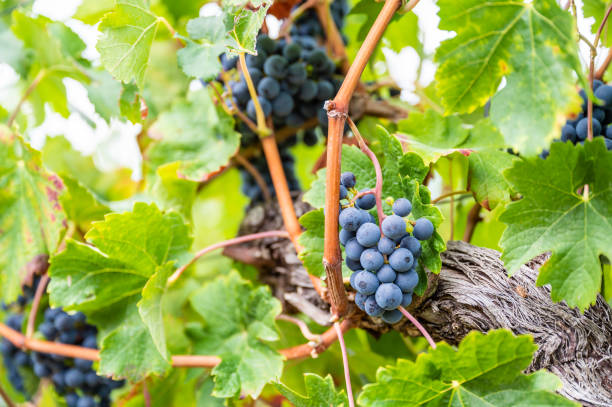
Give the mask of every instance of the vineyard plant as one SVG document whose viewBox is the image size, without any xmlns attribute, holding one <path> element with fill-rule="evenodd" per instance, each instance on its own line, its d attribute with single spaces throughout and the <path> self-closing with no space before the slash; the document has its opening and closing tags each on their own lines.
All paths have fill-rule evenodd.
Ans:
<svg viewBox="0 0 612 407">
<path fill-rule="evenodd" d="M 266 407 L 401 407 L 405 406 L 518 407 L 612 407 L 612 68 L 612 2 L 589 0 L 89 0 L 76 1 L 0 0 L 0 407 L 217 406 Z"/>
</svg>

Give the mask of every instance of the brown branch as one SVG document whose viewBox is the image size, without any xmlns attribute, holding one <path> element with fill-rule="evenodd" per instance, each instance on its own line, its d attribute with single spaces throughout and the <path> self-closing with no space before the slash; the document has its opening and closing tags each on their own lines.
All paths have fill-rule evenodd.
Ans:
<svg viewBox="0 0 612 407">
<path fill-rule="evenodd" d="M 328 132 L 325 219 L 325 241 L 323 262 L 325 267 L 330 296 L 333 317 L 337 318 L 345 315 L 348 310 L 348 300 L 342 278 L 342 261 L 338 235 L 339 189 L 341 150 L 344 127 L 351 97 L 358 84 L 362 73 L 377 44 L 394 14 L 401 4 L 401 0 L 386 0 L 386 1 L 360 48 L 353 63 L 349 69 L 339 91 L 333 101 L 327 104 L 329 123 Z"/>
<path fill-rule="evenodd" d="M 315 8 L 319 21 L 326 35 L 327 40 L 327 44 L 329 47 L 333 56 L 341 61 L 341 69 L 343 73 L 348 72 L 350 66 L 346 52 L 345 46 L 339 30 L 334 21 L 329 7 L 330 1 L 328 0 L 321 0 L 316 3 Z"/>
<path fill-rule="evenodd" d="M 19 348 L 23 348 L 43 353 L 54 354 L 73 358 L 77 358 L 96 361 L 100 361 L 99 350 L 78 346 L 45 341 L 27 338 L 19 332 L 14 330 L 0 322 L 0 336 L 4 337 Z M 337 335 L 333 327 L 321 334 L 321 343 L 314 348 L 308 343 L 284 349 L 278 350 L 287 360 L 301 359 L 325 351 L 333 342 L 337 340 Z M 196 355 L 172 355 L 172 367 L 214 367 L 221 362 L 221 358 L 216 356 Z M 353 326 L 350 321 L 346 320 L 341 323 L 341 331 L 345 332 Z"/>
<path fill-rule="evenodd" d="M 31 338 L 33 335 L 35 328 L 35 322 L 41 299 L 45 292 L 47 285 L 49 281 L 49 275 L 45 273 L 41 278 L 37 287 L 33 300 L 28 319 L 26 331 L 26 337 Z"/>
<path fill-rule="evenodd" d="M 597 31 L 590 54 L 589 73 L 588 77 L 589 83 L 589 90 L 591 93 L 593 88 L 594 72 L 594 68 L 595 58 L 597 54 L 597 48 L 600 38 L 603 29 L 612 11 L 612 4 L 610 4 L 607 9 L 603 19 Z M 593 109 L 593 103 L 592 99 L 588 96 L 587 103 L 588 133 L 587 139 L 592 141 L 593 137 L 592 119 Z"/>
<path fill-rule="evenodd" d="M 239 164 L 252 176 L 259 187 L 261 189 L 266 203 L 271 201 L 271 195 L 268 187 L 259 171 L 246 159 L 238 153 L 233 157 L 235 161 Z"/>
<path fill-rule="evenodd" d="M 603 77 L 605 72 L 609 66 L 612 61 L 612 49 L 610 49 L 607 54 L 606 58 L 602 64 L 597 70 L 594 75 L 596 80 L 597 79 L 602 80 Z"/>
<path fill-rule="evenodd" d="M 0 396 L 5 403 L 8 407 L 16 407 L 16 405 L 12 400 L 8 394 L 3 388 L 0 384 Z"/>
<path fill-rule="evenodd" d="M 467 216 L 466 226 L 462 240 L 469 243 L 471 240 L 474 232 L 477 225 L 482 219 L 480 216 L 480 212 L 482 207 L 477 201 L 474 206 L 470 210 Z"/>
</svg>

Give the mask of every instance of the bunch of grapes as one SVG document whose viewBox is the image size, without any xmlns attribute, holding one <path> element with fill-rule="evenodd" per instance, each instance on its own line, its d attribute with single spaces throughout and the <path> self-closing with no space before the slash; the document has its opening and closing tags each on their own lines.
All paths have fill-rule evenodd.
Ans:
<svg viewBox="0 0 612 407">
<path fill-rule="evenodd" d="M 341 228 L 339 239 L 345 250 L 347 266 L 354 271 L 350 279 L 350 284 L 357 292 L 355 296 L 355 304 L 372 317 L 380 317 L 386 322 L 392 324 L 398 322 L 403 317 L 397 307 L 410 305 L 414 289 L 420 281 L 416 270 L 421 252 L 420 241 L 427 240 L 433 235 L 434 227 L 430 220 L 423 218 L 417 219 L 410 234 L 407 229 L 408 224 L 404 218 L 412 211 L 412 203 L 403 197 L 396 200 L 392 204 L 393 215 L 386 216 L 379 227 L 375 219 L 368 211 L 376 206 L 375 196 L 371 194 L 360 195 L 355 188 L 356 179 L 353 173 L 346 172 L 341 175 L 340 192 L 340 199 L 349 201 L 347 205 L 341 205 L 339 220 Z"/>
<path fill-rule="evenodd" d="M 593 104 L 592 121 L 593 137 L 603 136 L 608 150 L 612 150 L 612 126 L 608 126 L 612 123 L 612 86 L 606 85 L 601 80 L 594 80 L 593 85 L 593 90 L 595 97 L 601 100 L 603 104 Z M 581 89 L 579 93 L 582 99 L 582 111 L 575 119 L 567 120 L 565 125 L 562 128 L 561 139 L 554 140 L 564 142 L 571 141 L 574 145 L 578 143 L 582 143 L 587 139 L 588 133 L 588 120 L 587 103 L 588 99 L 585 90 Z M 548 155 L 548 150 L 544 150 L 540 156 L 545 159 Z"/>
<path fill-rule="evenodd" d="M 326 38 L 324 30 L 320 22 L 316 12 L 313 8 L 309 8 L 299 17 L 294 21 L 290 32 L 292 36 L 305 36 L 314 37 L 322 39 Z M 340 31 L 344 27 L 345 19 L 349 9 L 347 0 L 337 0 L 330 3 L 330 10 L 333 21 Z M 295 6 L 295 8 L 299 7 L 303 2 Z M 346 43 L 346 38 L 344 42 Z"/>
<path fill-rule="evenodd" d="M 111 405 L 110 392 L 124 386 L 124 381 L 117 381 L 109 378 L 98 376 L 93 368 L 93 361 L 36 352 L 28 352 L 18 348 L 4 338 L 0 344 L 0 348 L 5 365 L 9 372 L 9 379 L 16 390 L 26 394 L 23 377 L 18 369 L 31 369 L 38 378 L 47 378 L 51 380 L 57 393 L 64 396 L 67 407 L 103 407 Z M 65 312 L 60 308 L 47 308 L 44 312 L 44 321 L 38 326 L 38 330 L 47 340 L 65 344 L 75 345 L 93 349 L 97 349 L 97 328 L 87 323 L 85 315 L 81 311 L 71 315 Z M 5 323 L 14 330 L 21 331 L 24 320 L 23 312 L 10 315 Z M 32 298 L 31 294 L 28 299 Z"/>
</svg>

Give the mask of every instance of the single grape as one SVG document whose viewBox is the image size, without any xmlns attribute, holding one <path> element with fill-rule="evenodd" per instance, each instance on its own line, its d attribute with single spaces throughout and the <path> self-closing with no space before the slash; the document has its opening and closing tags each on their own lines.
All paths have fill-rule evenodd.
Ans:
<svg viewBox="0 0 612 407">
<path fill-rule="evenodd" d="M 263 112 L 266 117 L 270 115 L 272 108 L 270 102 L 266 99 L 262 97 L 259 97 L 258 99 Z M 249 100 L 246 111 L 247 111 L 247 114 L 251 119 L 255 120 L 257 115 L 254 101 L 253 100 Z"/>
<path fill-rule="evenodd" d="M 340 190 L 339 199 L 346 199 L 348 195 L 348 191 L 344 185 L 340 185 Z"/>
<path fill-rule="evenodd" d="M 73 321 L 77 324 L 81 324 L 85 323 L 86 319 L 86 317 L 84 313 L 79 311 L 72 315 L 72 317 Z"/>
<path fill-rule="evenodd" d="M 378 243 L 377 247 L 379 251 L 380 252 L 385 255 L 390 255 L 395 250 L 396 246 L 395 242 L 387 237 L 383 235 L 378 242 Z"/>
<path fill-rule="evenodd" d="M 360 197 L 356 200 L 356 205 L 361 209 L 365 210 L 369 210 L 373 208 L 376 204 L 376 199 L 374 194 L 367 194 Z"/>
<path fill-rule="evenodd" d="M 83 359 L 79 358 L 75 358 L 74 361 L 74 366 L 78 369 L 85 372 L 91 369 L 93 364 L 94 363 L 90 360 Z"/>
<path fill-rule="evenodd" d="M 267 53 L 270 54 L 274 53 L 276 50 L 277 42 L 271 38 L 267 35 L 264 34 L 257 37 L 257 41 L 256 48 L 258 51 L 262 51 Z"/>
<path fill-rule="evenodd" d="M 596 91 L 600 86 L 604 84 L 601 80 L 595 79 L 593 81 L 593 91 Z"/>
<path fill-rule="evenodd" d="M 317 84 L 313 81 L 308 79 L 301 85 L 298 96 L 301 100 L 306 102 L 310 101 L 316 97 L 318 90 Z"/>
<path fill-rule="evenodd" d="M 353 271 L 360 271 L 362 268 L 360 261 L 351 259 L 347 257 L 347 258 L 345 261 L 346 264 L 349 269 Z"/>
<path fill-rule="evenodd" d="M 384 263 L 384 259 L 381 253 L 377 250 L 373 248 L 370 248 L 363 251 L 360 257 L 360 262 L 364 269 L 374 272 L 378 270 Z"/>
<path fill-rule="evenodd" d="M 56 317 L 62 312 L 61 308 L 47 308 L 44 313 L 44 317 L 46 321 L 53 322 Z"/>
<path fill-rule="evenodd" d="M 413 267 L 414 258 L 413 254 L 408 249 L 402 248 L 397 248 L 389 257 L 389 264 L 395 271 L 400 272 L 404 272 L 409 270 Z"/>
<path fill-rule="evenodd" d="M 269 77 L 264 77 L 259 83 L 257 87 L 257 93 L 262 96 L 270 100 L 274 99 L 278 95 L 280 91 L 280 85 L 278 81 L 273 78 Z"/>
<path fill-rule="evenodd" d="M 405 293 L 404 292 L 401 306 L 404 307 L 408 307 L 412 302 L 412 293 Z"/>
<path fill-rule="evenodd" d="M 75 368 L 71 368 L 66 371 L 65 376 L 65 382 L 68 387 L 79 387 L 83 384 L 84 380 L 84 376 L 82 372 L 79 370 Z"/>
<path fill-rule="evenodd" d="M 355 260 L 360 260 L 360 257 L 365 248 L 360 244 L 356 238 L 353 238 L 348 241 L 347 242 L 345 246 L 345 251 L 347 258 L 349 258 Z"/>
<path fill-rule="evenodd" d="M 355 233 L 347 230 L 346 229 L 342 229 L 339 234 L 339 239 L 341 244 L 344 246 L 350 239 L 355 238 Z"/>
<path fill-rule="evenodd" d="M 20 314 L 14 314 L 9 316 L 6 320 L 6 325 L 13 329 L 14 330 L 21 331 L 21 328 L 23 320 L 23 316 Z"/>
<path fill-rule="evenodd" d="M 89 387 L 94 388 L 99 384 L 100 380 L 99 381 L 99 376 L 94 372 L 96 371 L 90 371 L 85 374 L 85 382 Z"/>
<path fill-rule="evenodd" d="M 281 92 L 272 102 L 272 111 L 275 116 L 281 117 L 285 117 L 289 115 L 292 111 L 295 105 L 293 98 L 290 94 L 285 92 Z"/>
<path fill-rule="evenodd" d="M 606 85 L 601 85 L 596 89 L 594 93 L 596 98 L 600 99 L 603 103 L 603 106 L 608 107 L 612 107 L 612 86 Z"/>
<path fill-rule="evenodd" d="M 418 239 L 417 239 L 413 236 L 408 235 L 408 236 L 403 237 L 400 243 L 400 247 L 403 248 L 408 249 L 413 255 L 415 259 L 419 257 L 421 253 L 422 249 L 421 245 Z"/>
<path fill-rule="evenodd" d="M 40 378 L 45 378 L 51 376 L 51 370 L 45 365 L 41 363 L 34 363 L 33 370 L 35 375 L 39 377 Z"/>
<path fill-rule="evenodd" d="M 363 219 L 360 211 L 352 206 L 347 208 L 343 209 L 339 216 L 339 223 L 342 228 L 351 231 L 356 231 L 360 227 L 363 222 Z"/>
<path fill-rule="evenodd" d="M 253 68 L 262 69 L 265 61 L 267 57 L 267 54 L 263 52 L 259 52 L 257 55 L 247 54 L 245 58 L 246 62 L 248 68 Z"/>
<path fill-rule="evenodd" d="M 393 268 L 387 264 L 384 264 L 377 272 L 377 276 L 378 280 L 382 283 L 391 283 L 395 281 L 397 275 Z"/>
<path fill-rule="evenodd" d="M 364 304 L 364 309 L 367 314 L 373 317 L 378 317 L 383 314 L 384 310 L 380 307 L 378 305 L 375 299 L 375 295 L 371 295 L 369 296 L 368 296 Z"/>
<path fill-rule="evenodd" d="M 77 404 L 79 400 L 79 396 L 77 394 L 73 393 L 70 393 L 65 396 L 65 401 L 67 405 L 67 407 L 77 407 Z"/>
<path fill-rule="evenodd" d="M 393 213 L 401 217 L 404 217 L 409 215 L 412 209 L 412 205 L 411 203 L 408 199 L 402 198 L 396 199 L 392 206 Z"/>
<path fill-rule="evenodd" d="M 606 114 L 604 109 L 600 108 L 594 108 L 593 111 L 592 117 L 596 119 L 601 123 L 603 123 L 605 119 Z"/>
<path fill-rule="evenodd" d="M 406 223 L 402 217 L 395 215 L 391 215 L 382 220 L 382 230 L 384 235 L 392 239 L 398 238 L 406 234 Z"/>
<path fill-rule="evenodd" d="M 345 186 L 346 188 L 350 189 L 354 187 L 356 183 L 356 179 L 354 174 L 351 172 L 345 172 L 341 174 L 340 180 L 341 184 Z"/>
<path fill-rule="evenodd" d="M 382 320 L 387 323 L 390 324 L 394 324 L 398 322 L 402 319 L 402 314 L 399 310 L 395 309 L 391 310 L 389 310 L 384 312 L 381 316 Z"/>
<path fill-rule="evenodd" d="M 77 403 L 77 407 L 96 407 L 96 403 L 94 399 L 90 396 L 81 396 L 78 401 Z"/>
<path fill-rule="evenodd" d="M 612 126 L 609 126 L 606 128 L 605 137 L 608 139 L 612 139 Z"/>
<path fill-rule="evenodd" d="M 288 63 L 287 59 L 279 55 L 271 55 L 265 62 L 263 68 L 265 74 L 273 77 L 277 79 L 284 79 L 287 74 L 287 69 Z"/>
<path fill-rule="evenodd" d="M 319 66 L 323 64 L 327 61 L 328 58 L 324 50 L 319 49 L 315 49 L 309 56 L 307 60 L 308 63 L 314 66 Z"/>
<path fill-rule="evenodd" d="M 418 285 L 419 280 L 418 275 L 414 269 L 410 271 L 405 273 L 398 273 L 395 281 L 393 282 L 403 291 L 401 292 L 405 293 L 413 292 L 414 288 Z"/>
<path fill-rule="evenodd" d="M 577 123 L 576 128 L 577 140 L 583 141 L 587 138 L 588 132 L 588 118 L 583 118 Z M 595 119 L 592 120 L 593 132 L 594 135 L 600 134 L 601 130 L 601 126 L 600 122 Z"/>
<path fill-rule="evenodd" d="M 413 233 L 414 237 L 422 241 L 430 239 L 434 231 L 434 227 L 430 220 L 426 218 L 418 218 L 414 226 Z"/>
<path fill-rule="evenodd" d="M 357 292 L 354 299 L 355 303 L 359 309 L 364 310 L 365 302 L 368 296 L 363 294 L 359 292 Z"/>
<path fill-rule="evenodd" d="M 238 57 L 230 57 L 226 54 L 221 54 L 220 58 L 222 65 L 224 71 L 228 71 L 232 69 L 236 68 Z"/>
<path fill-rule="evenodd" d="M 317 99 L 320 100 L 327 100 L 333 98 L 335 90 L 333 86 L 330 82 L 325 80 L 321 80 L 318 84 L 318 88 Z"/>
<path fill-rule="evenodd" d="M 372 223 L 367 222 L 361 225 L 357 231 L 356 238 L 360 245 L 364 247 L 370 247 L 375 246 L 378 242 L 381 236 L 380 230 L 378 226 Z"/>
<path fill-rule="evenodd" d="M 60 332 L 59 334 L 58 341 L 62 343 L 69 344 L 76 344 L 76 342 L 78 338 L 78 333 L 74 330 L 69 331 Z"/>
<path fill-rule="evenodd" d="M 562 131 L 561 140 L 565 142 L 569 140 L 573 143 L 577 142 L 576 141 L 576 128 L 571 125 L 567 124 L 562 127 Z"/>
<path fill-rule="evenodd" d="M 248 69 L 248 72 L 253 82 L 254 86 L 257 86 L 259 82 L 263 77 L 263 73 L 258 69 L 253 67 Z M 244 76 L 241 72 L 242 82 L 243 80 L 246 84 L 246 79 L 245 81 Z"/>
<path fill-rule="evenodd" d="M 85 338 L 83 341 L 82 346 L 88 348 L 95 349 L 97 348 L 97 344 L 96 335 L 94 334 L 95 335 L 90 335 L 86 337 Z"/>
<path fill-rule="evenodd" d="M 287 77 L 286 79 L 291 85 L 298 86 L 302 85 L 306 80 L 307 78 L 307 73 L 306 68 L 302 62 L 296 62 L 288 67 L 287 72 Z"/>
<path fill-rule="evenodd" d="M 363 294 L 370 295 L 375 293 L 380 283 L 376 275 L 368 271 L 363 270 L 357 273 L 354 280 L 357 291 Z"/>
<path fill-rule="evenodd" d="M 69 315 L 65 313 L 61 313 L 55 318 L 54 323 L 55 328 L 61 333 L 68 331 L 74 328 L 74 321 L 70 317 Z"/>
<path fill-rule="evenodd" d="M 393 283 L 382 283 L 378 288 L 375 295 L 376 301 L 380 307 L 386 310 L 396 309 L 401 303 L 402 299 L 402 291 L 398 286 Z"/>
<path fill-rule="evenodd" d="M 287 44 L 283 47 L 283 56 L 289 61 L 294 61 L 300 58 L 302 48 L 298 43 L 294 42 Z"/>
<path fill-rule="evenodd" d="M 354 290 L 358 291 L 356 284 L 355 279 L 358 273 L 362 271 L 363 270 L 359 270 L 359 271 L 352 273 L 349 280 L 350 284 L 350 285 Z"/>
</svg>

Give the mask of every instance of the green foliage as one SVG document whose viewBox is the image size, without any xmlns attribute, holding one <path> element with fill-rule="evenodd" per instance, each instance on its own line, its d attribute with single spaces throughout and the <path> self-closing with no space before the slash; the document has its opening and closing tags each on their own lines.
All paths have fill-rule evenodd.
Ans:
<svg viewBox="0 0 612 407">
<path fill-rule="evenodd" d="M 323 378 L 315 374 L 306 374 L 304 378 L 306 389 L 306 396 L 301 395 L 281 383 L 276 384 L 279 391 L 296 407 L 316 407 L 325 406 L 344 407 L 348 406 L 348 400 L 343 391 L 336 391 L 331 375 Z"/>
<path fill-rule="evenodd" d="M 281 311 L 281 306 L 277 299 L 273 297 L 267 287 L 255 287 L 249 282 L 244 280 L 234 271 L 227 276 L 221 276 L 203 287 L 191 296 L 191 305 L 205 322 L 204 326 L 190 328 L 196 353 L 219 356 L 223 361 L 211 371 L 215 378 L 215 385 L 213 395 L 220 397 L 230 397 L 245 394 L 257 397 L 266 383 L 280 376 L 282 369 L 282 357 L 265 342 L 277 341 L 279 338 L 274 319 Z"/>
<path fill-rule="evenodd" d="M 517 161 L 504 175 L 524 198 L 510 204 L 500 219 L 508 225 L 500 243 L 504 251 L 502 257 L 510 275 L 516 272 L 522 264 L 542 253 L 551 252 L 551 257 L 542 267 L 537 281 L 539 285 L 551 284 L 551 294 L 554 301 L 565 300 L 570 307 L 578 306 L 582 310 L 594 303 L 601 288 L 602 272 L 601 255 L 612 258 L 611 246 L 606 242 L 612 231 L 612 177 L 612 155 L 605 147 L 602 139 L 584 144 L 573 146 L 569 143 L 554 143 L 551 147 L 551 155 L 545 160 L 537 159 Z M 578 193 L 586 184 L 590 187 L 588 197 Z"/>
<path fill-rule="evenodd" d="M 440 29 L 457 32 L 455 37 L 444 41 L 436 51 L 436 61 L 441 64 L 436 73 L 437 88 L 444 106 L 449 112 L 468 113 L 483 105 L 491 96 L 491 119 L 501 131 L 509 145 L 522 152 L 532 154 L 547 146 L 558 133 L 565 116 L 578 108 L 572 70 L 581 72 L 576 45 L 576 36 L 571 16 L 560 9 L 554 0 L 538 0 L 531 2 L 497 0 L 484 3 L 477 0 L 442 0 L 440 4 Z M 493 97 L 503 76 L 507 79 L 506 86 Z"/>
<path fill-rule="evenodd" d="M 514 336 L 511 332 L 504 330 L 490 331 L 487 335 L 473 331 L 464 338 L 457 349 L 440 342 L 437 348 L 417 357 L 416 362 L 400 359 L 396 365 L 379 369 L 376 382 L 365 387 L 359 398 L 359 405 L 366 407 L 372 406 L 377 407 L 395 405 L 428 406 L 445 406 L 449 405 L 476 406 L 556 406 L 577 406 L 554 392 L 561 387 L 561 382 L 552 374 L 542 370 L 526 376 L 520 372 L 529 366 L 536 347 L 529 336 Z"/>
<path fill-rule="evenodd" d="M 602 23 L 606 10 L 609 5 L 605 0 L 583 0 L 582 5 L 582 10 L 585 18 L 592 17 L 595 19 L 591 27 L 591 32 L 595 35 Z M 607 22 L 602 30 L 600 38 L 601 43 L 608 47 L 612 44 L 612 38 L 610 34 L 610 26 Z"/>
<path fill-rule="evenodd" d="M 187 31 L 191 39 L 188 41 L 187 46 L 178 52 L 178 61 L 180 66 L 187 75 L 200 78 L 205 81 L 209 81 L 215 78 L 221 69 L 221 65 L 218 56 L 225 51 L 226 35 L 225 26 L 222 20 L 217 17 L 210 16 L 208 17 L 200 17 L 190 20 L 187 25 Z M 203 40 L 199 43 L 192 40 Z"/>
<path fill-rule="evenodd" d="M 469 162 L 469 178 L 471 182 L 470 187 L 479 203 L 485 208 L 494 209 L 497 205 L 509 202 L 513 192 L 513 188 L 506 180 L 503 176 L 503 172 L 512 166 L 514 162 L 518 161 L 517 157 L 504 151 L 492 149 L 485 150 L 471 153 L 468 158 Z"/>
</svg>

